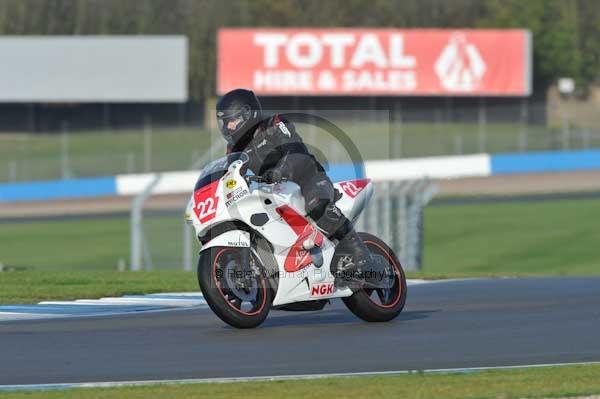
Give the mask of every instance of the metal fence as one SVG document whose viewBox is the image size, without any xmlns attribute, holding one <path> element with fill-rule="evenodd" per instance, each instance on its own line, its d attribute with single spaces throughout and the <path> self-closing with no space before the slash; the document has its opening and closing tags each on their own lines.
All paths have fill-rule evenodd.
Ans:
<svg viewBox="0 0 600 399">
<path fill-rule="evenodd" d="M 209 141 L 216 139 L 214 133 L 176 129 L 171 132 L 151 130 L 145 133 L 110 134 L 103 137 L 89 134 L 78 135 L 66 133 L 45 138 L 43 143 L 35 143 L 39 139 L 19 138 L 23 147 L 43 147 L 42 151 L 32 150 L 16 151 L 0 156 L 0 182 L 14 182 L 59 179 L 132 173 L 156 172 L 188 169 L 190 164 L 200 158 L 210 145 Z M 495 153 L 600 148 L 600 131 L 589 129 L 572 129 L 568 131 L 531 129 L 527 130 L 513 130 L 509 127 L 495 127 L 497 131 L 482 133 L 471 127 L 446 129 L 442 127 L 432 128 L 416 125 L 394 125 L 391 130 L 378 128 L 366 123 L 358 123 L 346 128 L 351 139 L 360 150 L 362 159 L 386 159 L 431 156 L 469 154 L 485 152 Z M 337 143 L 320 134 L 319 129 L 308 129 L 302 132 L 308 145 L 319 152 L 329 162 L 348 162 L 347 154 Z M 87 153 L 86 148 L 101 147 L 98 151 Z M 103 139 L 110 144 L 94 144 Z M 0 152 L 8 151 L 7 146 L 3 146 Z M 0 134 L 0 142 L 8 140 Z"/>
<path fill-rule="evenodd" d="M 175 201 L 176 206 L 172 204 L 164 208 L 158 207 L 146 207 L 148 201 L 153 195 L 153 191 L 162 179 L 162 175 L 158 172 L 144 190 L 132 199 L 130 214 L 130 269 L 135 271 L 142 270 L 150 270 L 155 267 L 162 268 L 182 268 L 187 271 L 192 269 L 192 230 L 183 220 L 184 210 L 188 203 L 189 198 L 182 199 L 178 205 L 179 195 Z M 209 149 L 205 151 L 204 155 L 194 160 L 189 168 L 195 169 L 218 157 L 224 150 L 223 140 L 214 141 Z"/>
<path fill-rule="evenodd" d="M 422 265 L 423 241 L 423 216 L 424 208 L 436 193 L 438 189 L 436 184 L 427 179 L 393 182 L 379 182 L 375 184 L 374 194 L 369 204 L 357 222 L 356 227 L 357 231 L 365 231 L 373 234 L 384 240 L 396 253 L 405 269 L 411 271 L 420 269 Z"/>
<path fill-rule="evenodd" d="M 330 121 L 340 128 L 359 150 L 363 160 L 483 153 L 497 153 L 554 150 L 600 148 L 600 129 L 580 124 L 576 119 L 564 117 L 561 122 L 552 126 L 528 123 L 526 115 L 516 114 L 510 121 L 510 112 L 505 119 L 493 119 L 477 108 L 463 110 L 470 118 L 457 118 L 448 111 L 439 107 L 428 110 L 429 121 L 411 119 L 408 111 L 400 109 L 331 110 L 321 109 L 310 109 L 287 111 L 315 115 Z M 0 182 L 14 182 L 131 173 L 156 172 L 188 169 L 190 164 L 201 157 L 215 140 L 222 140 L 215 129 L 181 125 L 166 126 L 156 124 L 147 116 L 141 125 L 119 130 L 75 131 L 68 120 L 63 121 L 60 133 L 0 133 Z M 326 162 L 348 162 L 347 150 L 325 128 L 310 123 L 297 123 L 298 130 L 307 144 Z M 488 108 L 489 113 L 500 112 Z"/>
</svg>

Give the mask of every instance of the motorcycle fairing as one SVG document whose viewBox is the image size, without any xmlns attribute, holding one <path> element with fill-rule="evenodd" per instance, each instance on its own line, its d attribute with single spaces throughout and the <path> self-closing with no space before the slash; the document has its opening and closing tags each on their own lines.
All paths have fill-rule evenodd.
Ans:
<svg viewBox="0 0 600 399">
<path fill-rule="evenodd" d="M 287 182 L 275 185 L 255 184 L 248 185 L 240 172 L 243 162 L 239 160 L 232 163 L 219 179 L 197 188 L 189 204 L 186 218 L 194 226 L 197 236 L 201 236 L 209 229 L 225 222 L 241 222 L 258 233 L 272 245 L 274 257 L 279 269 L 279 283 L 273 305 L 276 306 L 294 302 L 350 296 L 353 292 L 348 288 L 339 288 L 334 286 L 334 277 L 329 270 L 335 251 L 335 246 L 306 216 L 303 199 L 299 187 L 295 183 Z M 372 194 L 372 185 L 369 178 L 336 183 L 333 185 L 343 194 L 336 204 L 349 220 L 356 220 Z M 213 246 L 232 246 L 245 245 L 250 239 L 250 233 L 233 228 L 203 244 L 201 252 Z M 251 217 L 258 212 L 268 214 L 268 221 L 260 226 L 251 225 Z M 307 238 L 311 239 L 320 253 L 307 251 L 302 245 Z M 314 261 L 313 256 L 320 258 L 318 263 Z"/>
</svg>

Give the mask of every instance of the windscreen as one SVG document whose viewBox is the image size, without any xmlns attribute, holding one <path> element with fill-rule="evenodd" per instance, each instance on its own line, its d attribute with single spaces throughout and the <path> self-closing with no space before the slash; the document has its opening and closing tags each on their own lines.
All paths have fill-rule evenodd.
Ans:
<svg viewBox="0 0 600 399">
<path fill-rule="evenodd" d="M 240 159 L 245 160 L 248 156 L 242 152 L 235 152 L 213 161 L 204 167 L 196 183 L 195 190 L 197 190 L 221 178 L 227 171 L 229 166 L 234 162 Z"/>
</svg>

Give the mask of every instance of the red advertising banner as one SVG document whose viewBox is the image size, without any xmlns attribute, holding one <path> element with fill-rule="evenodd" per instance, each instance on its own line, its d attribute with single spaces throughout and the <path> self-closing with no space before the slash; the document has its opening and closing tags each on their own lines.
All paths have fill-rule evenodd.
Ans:
<svg viewBox="0 0 600 399">
<path fill-rule="evenodd" d="M 469 30 L 415 29 L 406 30 L 386 29 L 295 29 L 221 29 L 218 34 L 218 63 L 217 90 L 220 95 L 235 88 L 249 88 L 262 95 L 400 95 L 433 96 L 479 95 L 492 96 L 528 96 L 531 92 L 531 45 L 530 32 L 523 30 Z"/>
</svg>

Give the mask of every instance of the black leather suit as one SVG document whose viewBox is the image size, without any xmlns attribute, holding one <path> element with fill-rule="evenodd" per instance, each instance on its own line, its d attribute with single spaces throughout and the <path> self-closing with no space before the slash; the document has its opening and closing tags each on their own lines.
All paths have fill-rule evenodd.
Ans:
<svg viewBox="0 0 600 399">
<path fill-rule="evenodd" d="M 297 183 L 300 187 L 305 201 L 307 213 L 330 238 L 342 239 L 352 228 L 351 224 L 335 204 L 337 194 L 322 165 L 308 150 L 292 123 L 276 114 L 264 120 L 234 145 L 228 148 L 228 152 L 244 152 L 249 156 L 248 167 L 256 175 L 266 176 L 275 171 L 280 176 Z"/>
</svg>

